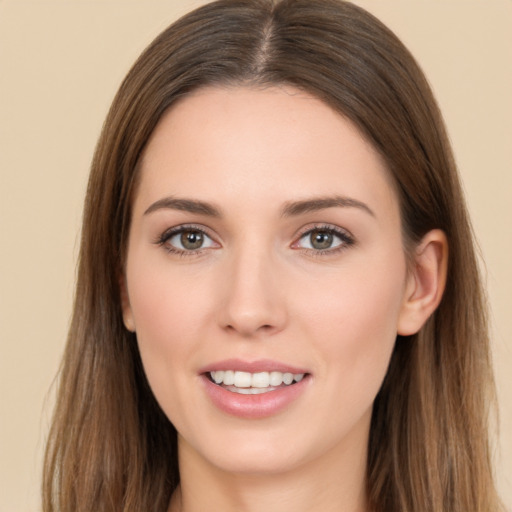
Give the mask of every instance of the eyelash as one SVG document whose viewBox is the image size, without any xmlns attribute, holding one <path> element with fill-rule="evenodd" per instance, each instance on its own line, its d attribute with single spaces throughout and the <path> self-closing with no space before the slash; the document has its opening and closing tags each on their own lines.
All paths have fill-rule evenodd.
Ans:
<svg viewBox="0 0 512 512">
<path fill-rule="evenodd" d="M 297 241 L 292 244 L 292 247 L 297 245 L 302 239 L 316 231 L 333 235 L 342 241 L 338 246 L 322 250 L 305 248 L 301 248 L 305 252 L 312 257 L 331 256 L 337 254 L 355 244 L 355 239 L 348 231 L 333 225 L 323 224 L 315 224 L 317 225 L 309 226 L 299 233 Z M 296 248 L 301 250 L 300 246 Z"/>
<path fill-rule="evenodd" d="M 297 241 L 293 243 L 291 247 L 296 250 L 301 250 L 311 256 L 317 257 L 337 254 L 351 246 L 355 243 L 353 236 L 345 230 L 331 225 L 321 224 L 317 224 L 304 229 L 298 234 Z M 187 231 L 196 232 L 201 234 L 216 243 L 213 239 L 203 227 L 191 224 L 189 225 L 182 225 L 170 228 L 165 231 L 156 239 L 154 243 L 162 247 L 169 253 L 177 255 L 181 257 L 191 257 L 200 255 L 209 248 L 202 248 L 195 250 L 181 250 L 169 244 L 169 240 L 176 235 Z M 311 235 L 314 231 L 323 232 L 333 235 L 338 238 L 341 242 L 337 247 L 320 250 L 297 247 L 297 244 L 308 235 Z"/>
<path fill-rule="evenodd" d="M 170 228 L 163 232 L 155 241 L 156 244 L 163 247 L 167 252 L 182 257 L 198 256 L 204 252 L 207 248 L 202 248 L 195 250 L 182 250 L 173 246 L 168 243 L 171 238 L 176 235 L 187 231 L 200 233 L 202 235 L 212 240 L 213 239 L 203 227 L 191 224 L 189 225 L 182 225 Z"/>
</svg>

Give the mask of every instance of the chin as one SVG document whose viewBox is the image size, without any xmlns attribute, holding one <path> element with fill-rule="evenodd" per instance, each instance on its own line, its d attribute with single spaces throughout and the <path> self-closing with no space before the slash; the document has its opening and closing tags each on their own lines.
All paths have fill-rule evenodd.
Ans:
<svg viewBox="0 0 512 512">
<path fill-rule="evenodd" d="M 307 455 L 308 450 L 306 440 L 293 439 L 288 432 L 285 436 L 272 436 L 268 430 L 263 432 L 240 431 L 236 432 L 230 431 L 229 435 L 212 435 L 198 443 L 191 444 L 179 436 L 179 449 L 185 452 L 194 452 L 196 456 L 221 471 L 234 474 L 260 476 L 284 473 L 294 470 L 309 459 Z M 303 448 L 299 451 L 297 447 Z"/>
<path fill-rule="evenodd" d="M 296 454 L 287 454 L 276 448 L 265 447 L 267 448 L 258 453 L 248 453 L 242 454 L 238 453 L 234 453 L 227 456 L 223 454 L 216 457 L 212 457 L 211 463 L 221 470 L 234 475 L 256 476 L 268 476 L 282 474 L 293 471 L 300 467 L 303 462 Z"/>
</svg>

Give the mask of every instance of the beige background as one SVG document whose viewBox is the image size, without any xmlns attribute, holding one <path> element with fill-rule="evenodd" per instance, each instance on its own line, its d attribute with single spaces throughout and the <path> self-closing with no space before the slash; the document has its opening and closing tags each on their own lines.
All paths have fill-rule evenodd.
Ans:
<svg viewBox="0 0 512 512">
<path fill-rule="evenodd" d="M 89 163 L 106 110 L 122 77 L 141 50 L 171 20 L 202 2 L 182 0 L 60 0 L 46 1 L 0 0 L 0 441 L 0 512 L 39 511 L 39 485 L 41 457 L 53 396 L 49 390 L 58 367 L 66 333 L 71 305 L 81 209 Z M 494 350 L 501 408 L 501 441 L 496 464 L 500 488 L 508 508 L 512 507 L 512 316 L 509 311 L 512 301 L 512 200 L 512 0 L 363 0 L 356 2 L 369 9 L 395 30 L 417 57 L 431 81 L 447 121 L 487 269 L 488 286 L 493 313 Z"/>
</svg>

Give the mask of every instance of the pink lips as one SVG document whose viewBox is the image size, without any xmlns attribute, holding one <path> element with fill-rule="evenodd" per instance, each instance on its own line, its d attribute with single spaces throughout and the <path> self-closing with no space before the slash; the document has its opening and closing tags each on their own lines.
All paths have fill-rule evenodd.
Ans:
<svg viewBox="0 0 512 512">
<path fill-rule="evenodd" d="M 268 371 L 268 372 L 277 371 L 284 373 L 291 373 L 295 374 L 304 373 L 308 373 L 307 369 L 292 366 L 271 360 L 264 359 L 251 362 L 245 361 L 238 359 L 229 359 L 220 361 L 207 365 L 199 370 L 200 374 L 213 371 L 226 370 L 235 370 L 253 373 Z"/>
<path fill-rule="evenodd" d="M 255 419 L 268 417 L 283 411 L 302 395 L 309 385 L 310 381 L 310 376 L 307 370 L 270 360 L 261 360 L 250 362 L 234 359 L 230 359 L 207 365 L 199 371 L 206 392 L 215 406 L 225 413 L 245 419 Z M 212 382 L 209 377 L 209 372 L 229 369 L 253 373 L 277 371 L 284 373 L 307 374 L 300 382 L 260 394 L 252 395 L 245 395 L 230 391 L 223 387 Z"/>
</svg>

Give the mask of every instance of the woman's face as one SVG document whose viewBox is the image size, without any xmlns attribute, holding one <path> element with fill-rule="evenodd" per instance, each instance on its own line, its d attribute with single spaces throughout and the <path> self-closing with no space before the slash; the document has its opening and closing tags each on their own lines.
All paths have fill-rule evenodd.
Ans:
<svg viewBox="0 0 512 512">
<path fill-rule="evenodd" d="M 180 453 L 225 470 L 245 473 L 278 472 L 328 458 L 345 457 L 364 467 L 372 404 L 384 377 L 402 317 L 408 284 L 397 197 L 381 158 L 350 123 L 319 100 L 291 88 L 238 88 L 205 88 L 181 100 L 162 119 L 153 134 L 142 159 L 140 184 L 135 198 L 127 257 L 124 308 L 125 325 L 136 332 L 143 364 L 156 399 L 179 433 Z"/>
</svg>

